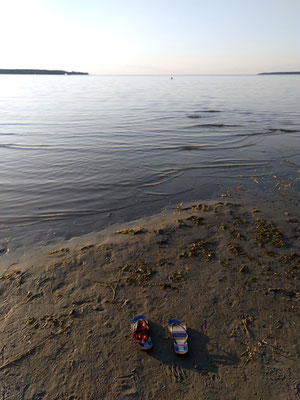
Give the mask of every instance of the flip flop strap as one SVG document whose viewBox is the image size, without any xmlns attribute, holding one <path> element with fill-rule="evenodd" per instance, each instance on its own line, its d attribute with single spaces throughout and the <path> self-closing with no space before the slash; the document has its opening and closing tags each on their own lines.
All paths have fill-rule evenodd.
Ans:
<svg viewBox="0 0 300 400">
<path fill-rule="evenodd" d="M 142 335 L 143 331 L 148 337 L 149 335 L 149 328 L 147 324 L 144 328 L 140 329 L 136 328 L 138 327 L 138 321 L 135 325 L 135 326 L 132 332 L 132 337 L 135 342 L 137 342 L 140 340 L 136 339 L 136 335 L 137 333 L 141 333 Z"/>
<path fill-rule="evenodd" d="M 175 324 L 174 324 L 171 326 L 172 330 L 172 337 L 175 343 L 178 344 L 176 338 L 174 338 L 173 334 L 173 330 L 174 326 L 178 326 L 180 327 L 185 331 L 186 335 L 187 335 L 187 331 L 187 330 L 183 325 Z M 187 336 L 186 337 L 181 339 L 185 339 L 186 342 L 187 340 Z M 177 339 L 179 339 L 178 337 Z"/>
</svg>

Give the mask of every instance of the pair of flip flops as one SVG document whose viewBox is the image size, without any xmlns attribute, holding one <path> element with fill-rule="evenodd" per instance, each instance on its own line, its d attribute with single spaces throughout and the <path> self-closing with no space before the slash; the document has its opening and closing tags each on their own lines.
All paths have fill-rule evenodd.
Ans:
<svg viewBox="0 0 300 400">
<path fill-rule="evenodd" d="M 142 350 L 148 350 L 152 348 L 153 344 L 150 335 L 149 323 L 144 315 L 139 315 L 134 318 L 131 323 L 131 327 L 132 337 L 135 343 L 137 343 Z M 188 338 L 187 327 L 185 323 L 179 320 L 175 319 L 169 319 L 168 324 L 168 335 L 172 338 L 174 346 L 174 351 L 178 354 L 186 354 L 188 351 L 188 345 L 187 340 Z"/>
</svg>

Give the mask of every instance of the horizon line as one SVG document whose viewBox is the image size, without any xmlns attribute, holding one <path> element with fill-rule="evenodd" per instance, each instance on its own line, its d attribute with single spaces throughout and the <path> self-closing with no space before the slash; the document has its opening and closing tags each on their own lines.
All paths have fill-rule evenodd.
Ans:
<svg viewBox="0 0 300 400">
<path fill-rule="evenodd" d="M 196 74 L 198 73 L 190 74 L 169 74 L 165 73 L 157 74 L 124 74 L 120 73 L 116 74 L 102 73 L 89 73 L 90 76 L 96 75 L 97 76 L 167 76 L 171 77 L 178 76 L 236 76 L 257 75 L 260 73 L 247 73 L 239 74 L 235 73 L 221 74 Z"/>
</svg>

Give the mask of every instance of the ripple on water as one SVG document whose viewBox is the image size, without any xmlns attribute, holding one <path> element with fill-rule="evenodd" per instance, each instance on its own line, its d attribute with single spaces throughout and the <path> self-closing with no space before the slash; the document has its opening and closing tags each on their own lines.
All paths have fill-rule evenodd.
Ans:
<svg viewBox="0 0 300 400">
<path fill-rule="evenodd" d="M 239 176 L 259 176 L 263 169 L 265 175 L 276 174 L 282 159 L 293 159 L 298 166 L 299 153 L 297 145 L 300 122 L 300 115 L 296 93 L 300 91 L 300 84 L 289 76 L 284 80 L 249 77 L 179 77 L 171 88 L 165 77 L 92 77 L 88 80 L 36 77 L 19 78 L 29 88 L 25 95 L 8 100 L 2 93 L 0 100 L 2 122 L 0 126 L 1 205 L 0 212 L 0 236 L 16 238 L 21 241 L 38 231 L 41 238 L 52 228 L 56 235 L 85 233 L 116 221 L 158 211 L 170 202 L 195 200 L 210 197 L 237 181 Z M 31 222 L 35 227 L 22 236 L 22 224 L 30 226 Z M 29 90 L 31 81 L 35 91 Z"/>
</svg>

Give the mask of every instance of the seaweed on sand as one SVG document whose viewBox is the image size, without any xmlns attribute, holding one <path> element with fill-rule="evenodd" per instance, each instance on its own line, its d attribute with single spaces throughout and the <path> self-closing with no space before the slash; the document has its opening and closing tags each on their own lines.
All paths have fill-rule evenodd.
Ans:
<svg viewBox="0 0 300 400">
<path fill-rule="evenodd" d="M 235 230 L 235 229 L 224 224 L 221 224 L 219 227 L 219 229 L 225 231 L 223 232 L 228 232 L 231 238 L 242 240 L 245 240 L 245 237 L 240 233 Z"/>
<path fill-rule="evenodd" d="M 34 294 L 30 291 L 28 291 L 26 296 L 24 300 L 24 303 L 27 303 L 35 299 L 43 296 L 45 294 L 42 292 Z"/>
<path fill-rule="evenodd" d="M 173 281 L 173 282 L 181 280 L 183 278 L 183 274 L 179 271 L 172 271 L 174 272 L 170 273 L 169 277 L 168 275 L 169 280 Z"/>
<path fill-rule="evenodd" d="M 131 229 L 124 229 L 116 231 L 115 234 L 129 234 L 133 235 L 142 234 L 148 232 L 142 227 L 137 227 L 139 228 Z"/>
<path fill-rule="evenodd" d="M 276 247 L 287 247 L 287 246 L 283 239 L 283 235 L 282 234 L 274 224 L 263 219 L 261 219 L 255 223 L 256 229 L 256 231 L 254 235 L 254 241 L 258 243 L 259 247 L 263 247 L 266 244 L 270 244 Z"/>
<path fill-rule="evenodd" d="M 175 207 L 175 208 L 183 211 L 190 210 L 195 210 L 204 212 L 209 211 L 210 211 L 212 207 L 210 205 L 203 203 L 196 204 L 188 207 L 183 207 L 183 203 L 181 203 Z"/>
<path fill-rule="evenodd" d="M 246 219 L 239 217 L 235 217 L 234 220 L 233 225 L 236 227 L 240 227 L 249 225 L 249 223 Z"/>
<path fill-rule="evenodd" d="M 180 259 L 182 257 L 197 257 L 202 256 L 206 258 L 212 258 L 212 251 L 210 247 L 210 243 L 208 241 L 204 240 L 199 240 L 199 241 L 191 243 L 188 249 L 180 254 L 179 255 Z"/>
<path fill-rule="evenodd" d="M 293 279 L 299 279 L 300 277 L 300 254 L 293 252 L 291 252 L 291 253 L 283 255 L 279 258 L 279 263 L 282 265 L 286 266 L 285 272 L 286 278 Z"/>
<path fill-rule="evenodd" d="M 69 252 L 69 248 L 59 248 L 61 249 L 56 249 L 48 252 L 49 255 L 56 255 L 61 256 Z"/>
<path fill-rule="evenodd" d="M 204 212 L 209 211 L 211 210 L 211 206 L 207 204 L 203 204 L 205 203 L 201 204 L 196 204 L 191 207 L 192 210 L 196 210 Z"/>
<path fill-rule="evenodd" d="M 150 267 L 149 266 L 145 261 L 139 261 L 133 265 L 125 265 L 122 269 L 123 274 L 125 283 L 130 285 L 141 286 L 145 286 L 147 283 L 152 277 L 156 272 L 155 270 Z"/>
<path fill-rule="evenodd" d="M 237 256 L 246 256 L 246 252 L 244 250 L 240 245 L 236 244 L 228 244 L 227 248 L 227 252 L 228 251 Z"/>
<path fill-rule="evenodd" d="M 194 215 L 192 216 L 188 218 L 187 217 L 187 221 L 190 221 L 198 225 L 206 225 L 205 219 L 201 217 L 198 217 Z"/>
<path fill-rule="evenodd" d="M 4 280 L 13 281 L 15 282 L 17 287 L 21 286 L 24 282 L 24 273 L 18 270 L 11 270 L 13 271 L 9 271 L 5 272 L 1 277 L 0 275 L 0 280 Z"/>
<path fill-rule="evenodd" d="M 190 226 L 186 224 L 183 220 L 179 219 L 176 220 L 176 221 L 178 225 L 179 228 L 190 228 Z"/>
</svg>

